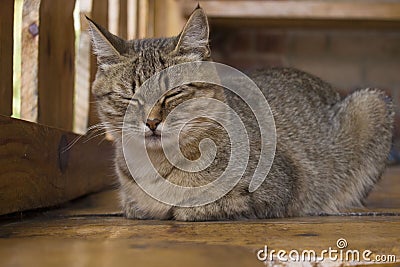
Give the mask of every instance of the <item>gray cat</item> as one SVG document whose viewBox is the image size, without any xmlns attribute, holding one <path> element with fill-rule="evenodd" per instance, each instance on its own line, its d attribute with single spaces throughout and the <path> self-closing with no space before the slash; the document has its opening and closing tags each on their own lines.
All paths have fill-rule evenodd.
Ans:
<svg viewBox="0 0 400 267">
<path fill-rule="evenodd" d="M 186 221 L 225 220 L 301 216 L 320 213 L 333 213 L 359 206 L 382 175 L 391 144 L 393 119 L 393 109 L 391 101 L 381 91 L 374 89 L 358 90 L 342 100 L 329 84 L 309 74 L 290 68 L 276 68 L 257 71 L 247 74 L 259 87 L 270 105 L 275 120 L 277 139 L 275 158 L 269 173 L 262 185 L 255 191 L 250 193 L 248 189 L 250 179 L 258 162 L 260 147 L 260 132 L 249 107 L 235 95 L 221 87 L 197 83 L 189 84 L 166 92 L 151 110 L 149 117 L 144 119 L 142 110 L 150 109 L 146 103 L 139 103 L 131 126 L 134 131 L 145 130 L 150 135 L 147 145 L 148 155 L 159 174 L 172 183 L 183 186 L 200 186 L 209 183 L 221 174 L 228 163 L 231 144 L 227 134 L 218 123 L 205 119 L 197 119 L 184 126 L 180 140 L 180 148 L 184 156 L 193 161 L 200 156 L 199 143 L 205 138 L 213 139 L 217 147 L 216 160 L 207 169 L 196 172 L 187 172 L 175 167 L 166 158 L 160 145 L 160 131 L 167 115 L 179 104 L 187 100 L 205 97 L 213 98 L 223 102 L 234 108 L 243 121 L 249 134 L 250 146 L 250 156 L 244 177 L 239 182 L 227 195 L 211 203 L 195 207 L 180 207 L 166 204 L 152 198 L 139 187 L 129 172 L 122 150 L 122 124 L 127 107 L 137 89 L 152 75 L 168 67 L 181 63 L 199 61 L 211 61 L 211 52 L 209 46 L 209 27 L 206 15 L 201 8 L 197 8 L 190 17 L 183 30 L 177 37 L 126 41 L 112 34 L 89 19 L 94 51 L 98 60 L 98 70 L 92 89 L 98 101 L 98 113 L 103 123 L 115 137 L 115 167 L 120 183 L 120 194 L 124 214 L 129 219 L 173 219 Z M 219 112 L 211 105 L 207 111 L 211 114 Z M 138 175 L 146 176 L 147 170 L 145 165 Z M 182 121 L 191 114 L 180 114 Z M 193 110 L 199 107 L 193 104 Z"/>
</svg>

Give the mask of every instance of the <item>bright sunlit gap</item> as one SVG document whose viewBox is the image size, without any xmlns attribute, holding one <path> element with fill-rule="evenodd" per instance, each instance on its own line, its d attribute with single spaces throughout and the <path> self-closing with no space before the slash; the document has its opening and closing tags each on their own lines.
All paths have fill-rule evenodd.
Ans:
<svg viewBox="0 0 400 267">
<path fill-rule="evenodd" d="M 16 118 L 20 118 L 21 104 L 21 38 L 22 16 L 23 0 L 16 0 L 14 8 L 14 35 L 13 68 L 13 108 L 12 117 Z"/>
</svg>

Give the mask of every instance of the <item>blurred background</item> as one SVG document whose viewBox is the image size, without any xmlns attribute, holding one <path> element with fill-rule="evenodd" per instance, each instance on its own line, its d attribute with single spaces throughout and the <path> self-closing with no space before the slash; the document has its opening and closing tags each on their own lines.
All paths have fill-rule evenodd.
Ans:
<svg viewBox="0 0 400 267">
<path fill-rule="evenodd" d="M 220 9 L 220 14 L 212 10 L 207 10 L 207 3 L 204 4 L 205 10 L 213 14 L 210 20 L 211 24 L 211 42 L 213 57 L 216 61 L 230 65 L 242 70 L 266 67 L 294 67 L 311 73 L 331 83 L 344 96 L 353 91 L 362 88 L 380 88 L 393 98 L 396 109 L 396 116 L 394 146 L 391 156 L 392 162 L 399 162 L 400 136 L 399 98 L 400 86 L 400 39 L 399 8 L 400 1 L 356 1 L 203 1 L 206 2 L 220 2 L 221 7 L 215 3 L 210 8 Z"/>
</svg>

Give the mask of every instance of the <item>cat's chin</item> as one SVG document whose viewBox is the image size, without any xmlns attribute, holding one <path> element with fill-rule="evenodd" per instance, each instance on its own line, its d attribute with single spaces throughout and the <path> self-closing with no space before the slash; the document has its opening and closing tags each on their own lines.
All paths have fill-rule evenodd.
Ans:
<svg viewBox="0 0 400 267">
<path fill-rule="evenodd" d="M 161 143 L 161 136 L 159 135 L 150 135 L 152 136 L 147 136 L 145 137 L 145 141 L 146 149 L 155 150 L 162 150 L 169 146 L 171 143 L 168 137 L 164 137 Z"/>
<path fill-rule="evenodd" d="M 161 136 L 157 135 L 150 135 L 152 136 L 147 136 L 145 137 L 145 141 L 146 149 L 162 149 Z"/>
</svg>

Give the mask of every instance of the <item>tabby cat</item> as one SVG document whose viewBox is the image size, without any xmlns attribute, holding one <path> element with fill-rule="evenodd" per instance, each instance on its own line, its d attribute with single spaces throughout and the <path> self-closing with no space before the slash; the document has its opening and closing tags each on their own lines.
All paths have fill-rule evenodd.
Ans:
<svg viewBox="0 0 400 267">
<path fill-rule="evenodd" d="M 132 114 L 136 122 L 132 131 L 146 130 L 147 152 L 159 174 L 172 183 L 184 186 L 197 186 L 207 184 L 221 174 L 228 163 L 231 144 L 227 134 L 218 123 L 199 119 L 192 121 L 183 127 L 180 138 L 180 149 L 188 159 L 194 160 L 200 156 L 199 143 L 204 137 L 213 140 L 217 148 L 216 161 L 206 169 L 198 172 L 187 172 L 175 167 L 164 155 L 160 140 L 160 132 L 169 129 L 163 127 L 167 115 L 179 104 L 187 100 L 208 97 L 224 102 L 235 109 L 242 119 L 249 133 L 250 147 L 250 157 L 244 176 L 228 194 L 209 204 L 193 207 L 180 207 L 163 203 L 146 194 L 136 183 L 128 169 L 122 149 L 122 125 L 127 108 L 136 91 L 148 78 L 166 68 L 182 63 L 212 60 L 209 44 L 209 27 L 206 13 L 199 6 L 191 15 L 181 33 L 177 37 L 144 39 L 126 41 L 110 33 L 104 28 L 89 19 L 90 29 L 94 51 L 98 61 L 98 68 L 92 91 L 97 99 L 99 116 L 115 139 L 115 169 L 119 179 L 122 208 L 125 216 L 132 219 L 171 219 L 187 221 L 226 220 L 303 216 L 320 213 L 333 213 L 362 205 L 363 201 L 383 173 L 392 139 L 393 111 L 391 100 L 378 89 L 367 89 L 356 91 L 342 100 L 332 86 L 312 75 L 291 68 L 274 68 L 255 71 L 248 74 L 261 90 L 270 105 L 274 117 L 277 137 L 275 157 L 269 173 L 262 185 L 254 193 L 248 190 L 249 180 L 256 167 L 260 149 L 260 133 L 252 113 L 247 105 L 234 94 L 221 87 L 206 84 L 194 83 L 167 91 L 151 110 L 149 117 L 144 119 L 142 112 Z M 139 109 L 148 109 L 147 103 L 139 103 Z M 147 176 L 146 165 L 138 175 Z M 207 110 L 210 114 L 218 112 L 211 106 Z M 191 114 L 179 114 L 183 119 Z M 193 103 L 193 109 L 199 108 Z"/>
</svg>

